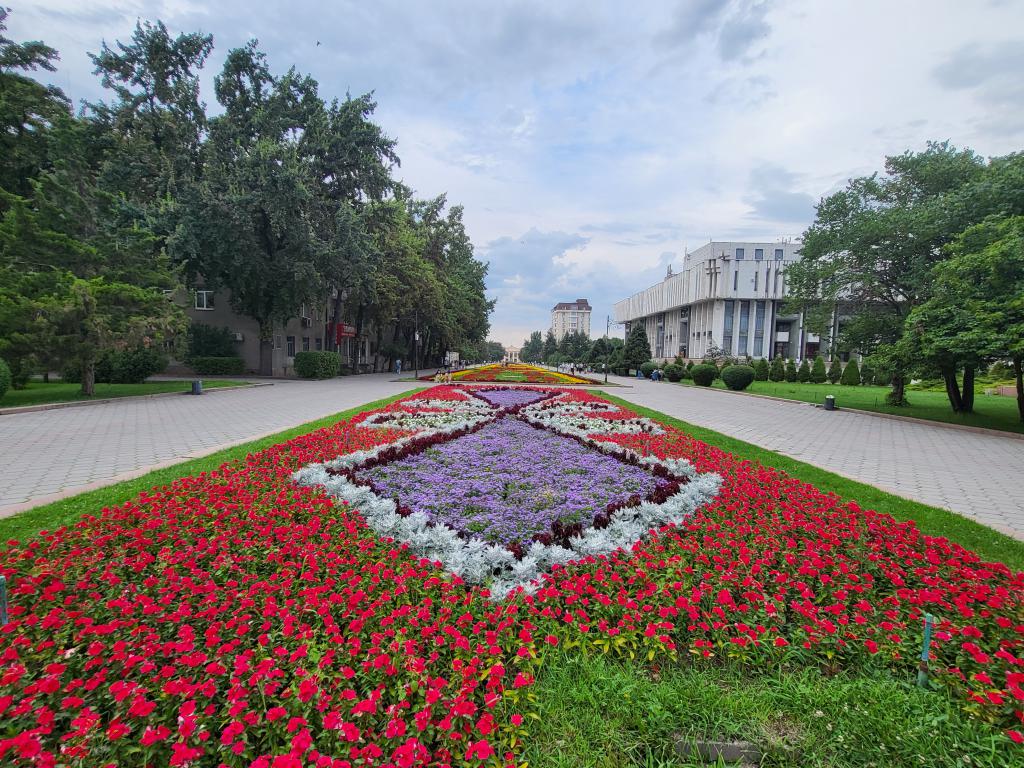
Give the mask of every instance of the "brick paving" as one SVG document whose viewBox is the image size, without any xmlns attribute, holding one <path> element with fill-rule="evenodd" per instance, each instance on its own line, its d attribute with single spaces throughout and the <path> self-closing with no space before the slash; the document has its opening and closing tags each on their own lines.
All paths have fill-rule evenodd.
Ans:
<svg viewBox="0 0 1024 768">
<path fill-rule="evenodd" d="M 613 377 L 631 389 L 608 389 L 609 393 L 680 419 L 786 455 L 907 498 L 953 511 L 1024 541 L 1024 440 L 957 429 L 935 424 L 911 422 L 842 411 L 828 412 L 809 404 L 772 400 L 692 387 Z"/>
<path fill-rule="evenodd" d="M 210 390 L 198 397 L 190 396 L 128 399 L 87 406 L 14 414 L 0 415 L 0 517 L 59 498 L 145 473 L 152 469 L 207 454 L 226 447 L 277 432 L 369 402 L 415 388 L 414 382 L 395 382 L 389 373 L 316 381 L 275 381 L 273 385 L 229 391 Z"/>
</svg>

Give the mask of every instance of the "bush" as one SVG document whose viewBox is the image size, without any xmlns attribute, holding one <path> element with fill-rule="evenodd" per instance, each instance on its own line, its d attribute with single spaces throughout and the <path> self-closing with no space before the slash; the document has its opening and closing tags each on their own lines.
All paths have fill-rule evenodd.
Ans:
<svg viewBox="0 0 1024 768">
<path fill-rule="evenodd" d="M 769 380 L 775 382 L 780 382 L 785 380 L 786 374 L 786 367 L 782 357 L 775 357 L 772 361 L 769 370 Z"/>
<path fill-rule="evenodd" d="M 142 383 L 149 377 L 166 369 L 168 362 L 167 357 L 160 351 L 153 348 L 139 347 L 134 349 L 120 350 L 108 350 L 101 352 L 95 363 L 94 383 L 136 384 Z M 82 363 L 78 360 L 71 360 L 64 365 L 61 372 L 61 377 L 64 383 L 82 383 Z"/>
<path fill-rule="evenodd" d="M 810 381 L 814 383 L 824 383 L 827 379 L 827 375 L 824 358 L 819 354 L 815 359 L 810 372 Z"/>
<path fill-rule="evenodd" d="M 707 363 L 694 366 L 691 371 L 691 375 L 695 383 L 700 386 L 710 386 L 718 375 L 718 370 L 716 366 Z"/>
<path fill-rule="evenodd" d="M 236 357 L 236 343 L 233 332 L 227 327 L 216 327 L 194 322 L 189 328 L 188 337 L 188 353 L 185 359 L 189 361 L 195 357 Z"/>
<path fill-rule="evenodd" d="M 797 373 L 797 380 L 801 383 L 806 383 L 810 381 L 811 375 L 811 369 L 808 361 L 805 357 L 801 363 Z"/>
<path fill-rule="evenodd" d="M 235 356 L 209 356 L 207 357 L 194 357 L 190 360 L 190 364 L 195 373 L 199 375 L 242 375 L 245 370 L 244 362 L 242 358 Z"/>
<path fill-rule="evenodd" d="M 664 369 L 664 376 L 671 382 L 679 382 L 683 377 L 685 370 L 682 366 L 673 363 L 668 365 Z"/>
<path fill-rule="evenodd" d="M 835 384 L 840 380 L 842 373 L 842 364 L 839 357 L 835 356 L 832 360 L 828 371 L 827 378 L 830 383 Z"/>
<path fill-rule="evenodd" d="M 789 359 L 786 363 L 784 378 L 786 382 L 796 382 L 798 379 L 798 374 L 794 359 Z"/>
<path fill-rule="evenodd" d="M 299 377 L 311 379 L 325 379 L 337 376 L 340 370 L 341 360 L 339 353 L 326 351 L 303 351 L 296 354 L 294 360 L 294 368 Z"/>
<path fill-rule="evenodd" d="M 845 368 L 839 383 L 842 385 L 846 385 L 855 386 L 861 384 L 861 377 L 858 365 L 855 359 L 851 359 Z"/>
<path fill-rule="evenodd" d="M 0 401 L 12 385 L 12 378 L 11 371 L 7 363 L 2 359 L 0 359 Z"/>
<path fill-rule="evenodd" d="M 640 365 L 640 370 L 645 378 L 650 378 L 652 372 L 658 368 L 657 364 L 650 360 Z"/>
<path fill-rule="evenodd" d="M 770 372 L 768 361 L 764 358 L 760 358 L 754 365 L 755 375 L 755 381 L 768 381 Z"/>
<path fill-rule="evenodd" d="M 724 368 L 721 373 L 721 378 L 729 389 L 735 391 L 741 391 L 747 388 L 755 379 L 756 373 L 753 367 L 746 365 L 731 365 Z"/>
<path fill-rule="evenodd" d="M 863 361 L 860 370 L 861 384 L 868 385 L 877 384 L 875 371 L 868 362 Z"/>
</svg>

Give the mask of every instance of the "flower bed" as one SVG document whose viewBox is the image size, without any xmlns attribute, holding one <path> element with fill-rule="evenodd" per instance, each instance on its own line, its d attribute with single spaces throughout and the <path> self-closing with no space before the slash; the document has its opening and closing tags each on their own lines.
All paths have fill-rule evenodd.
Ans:
<svg viewBox="0 0 1024 768">
<path fill-rule="evenodd" d="M 686 656 L 711 665 L 726 657 L 750 668 L 818 667 L 831 671 L 885 666 L 903 679 L 913 679 L 925 611 L 938 617 L 930 668 L 961 695 L 969 712 L 1007 731 L 1007 764 L 1018 759 L 1023 696 L 1024 576 L 916 529 L 714 448 L 578 390 L 535 402 L 492 405 L 455 387 L 436 387 L 380 410 L 278 445 L 213 472 L 183 479 L 26 543 L 8 542 L 0 554 L 0 568 L 10 582 L 11 622 L 0 631 L 0 760 L 4 765 L 233 766 L 477 765 L 514 763 L 530 704 L 523 694 L 551 645 L 654 661 Z M 575 538 L 568 563 L 539 542 L 509 567 L 537 573 L 537 582 L 508 590 L 505 599 L 417 554 L 419 540 L 401 545 L 371 529 L 359 504 L 335 504 L 325 487 L 296 485 L 293 475 L 315 465 L 336 483 L 422 448 L 417 441 L 450 444 L 480 433 L 504 413 L 637 465 L 694 478 L 680 487 L 686 494 L 714 481 L 717 494 L 686 515 L 649 502 L 626 509 L 606 527 Z M 394 528 L 429 538 L 440 530 L 416 525 L 417 513 L 401 516 L 392 506 Z M 626 536 L 651 527 L 655 533 L 639 541 Z M 599 544 L 623 543 L 610 552 Z"/>
<path fill-rule="evenodd" d="M 457 383 L 517 383 L 551 385 L 563 385 L 596 384 L 595 380 L 580 376 L 567 374 L 523 363 L 512 363 L 507 365 L 493 364 L 470 368 L 452 373 L 453 381 Z M 424 375 L 420 380 L 429 381 L 433 379 L 433 375 Z"/>
</svg>

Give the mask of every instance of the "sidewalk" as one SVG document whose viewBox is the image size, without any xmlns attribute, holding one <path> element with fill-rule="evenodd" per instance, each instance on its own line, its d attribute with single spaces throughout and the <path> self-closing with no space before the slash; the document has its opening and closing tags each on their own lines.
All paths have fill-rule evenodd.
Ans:
<svg viewBox="0 0 1024 768">
<path fill-rule="evenodd" d="M 943 425 L 882 418 L 843 410 L 828 412 L 805 403 L 752 397 L 731 396 L 698 388 L 613 376 L 617 383 L 630 385 L 633 389 L 608 389 L 609 394 L 828 470 L 914 500 L 955 512 L 1024 541 L 1024 441 L 1013 437 L 955 429 Z"/>
</svg>

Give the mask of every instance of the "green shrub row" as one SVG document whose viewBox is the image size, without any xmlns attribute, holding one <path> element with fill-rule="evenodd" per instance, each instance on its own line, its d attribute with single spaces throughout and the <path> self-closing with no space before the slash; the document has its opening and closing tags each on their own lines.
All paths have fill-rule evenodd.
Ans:
<svg viewBox="0 0 1024 768">
<path fill-rule="evenodd" d="M 331 378 L 338 375 L 341 367 L 341 357 L 337 352 L 323 351 L 303 351 L 296 354 L 294 360 L 295 373 L 302 378 L 319 379 Z"/>
<path fill-rule="evenodd" d="M 195 373 L 199 375 L 242 375 L 245 371 L 243 358 L 235 356 L 198 356 L 190 358 L 190 364 Z"/>
<path fill-rule="evenodd" d="M 0 359 L 0 399 L 2 399 L 12 384 L 12 378 L 11 371 L 7 363 L 2 359 Z"/>
<path fill-rule="evenodd" d="M 95 383 L 134 384 L 143 383 L 148 377 L 166 370 L 168 359 L 160 350 L 144 347 L 122 350 L 107 350 L 100 355 L 95 364 Z M 80 383 L 82 379 L 82 363 L 78 361 L 69 361 L 63 368 L 61 374 L 63 381 L 69 383 Z"/>
</svg>

